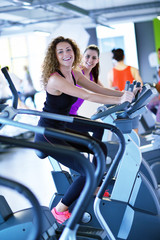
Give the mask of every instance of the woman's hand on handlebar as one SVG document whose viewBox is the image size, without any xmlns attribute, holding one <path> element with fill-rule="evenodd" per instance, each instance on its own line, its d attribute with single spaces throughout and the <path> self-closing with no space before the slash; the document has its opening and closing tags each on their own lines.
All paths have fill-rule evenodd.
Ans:
<svg viewBox="0 0 160 240">
<path fill-rule="evenodd" d="M 134 87 L 133 91 L 134 95 L 135 96 L 136 96 L 138 92 L 139 94 L 142 90 L 142 87 L 141 86 L 139 87 Z"/>
<path fill-rule="evenodd" d="M 121 98 L 121 103 L 126 102 L 127 102 L 131 103 L 133 100 L 135 96 L 133 92 L 128 91 L 124 91 L 124 93 Z"/>
</svg>

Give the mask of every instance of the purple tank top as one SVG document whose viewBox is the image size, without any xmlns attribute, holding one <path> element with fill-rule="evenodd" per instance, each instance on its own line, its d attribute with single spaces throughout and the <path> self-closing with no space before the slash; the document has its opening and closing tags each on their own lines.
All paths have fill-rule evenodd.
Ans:
<svg viewBox="0 0 160 240">
<path fill-rule="evenodd" d="M 78 110 L 83 103 L 84 101 L 84 99 L 78 98 L 76 102 L 72 105 L 69 113 L 71 115 L 78 115 L 78 112 L 77 114 Z M 91 71 L 90 74 L 90 80 L 93 81 L 93 77 Z M 81 86 L 77 85 L 75 86 L 77 86 L 81 88 Z M 83 75 L 84 73 L 84 71 L 82 70 Z"/>
</svg>

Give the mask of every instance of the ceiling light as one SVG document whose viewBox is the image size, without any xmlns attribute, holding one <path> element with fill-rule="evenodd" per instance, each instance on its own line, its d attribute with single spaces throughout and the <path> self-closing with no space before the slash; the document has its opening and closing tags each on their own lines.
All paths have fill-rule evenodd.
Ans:
<svg viewBox="0 0 160 240">
<path fill-rule="evenodd" d="M 13 0 L 14 2 L 23 4 L 23 5 L 27 6 L 32 4 L 32 0 Z"/>
<path fill-rule="evenodd" d="M 37 30 L 36 30 L 33 32 L 37 35 L 42 36 L 46 36 L 46 37 L 50 36 L 50 32 L 41 31 Z"/>
</svg>

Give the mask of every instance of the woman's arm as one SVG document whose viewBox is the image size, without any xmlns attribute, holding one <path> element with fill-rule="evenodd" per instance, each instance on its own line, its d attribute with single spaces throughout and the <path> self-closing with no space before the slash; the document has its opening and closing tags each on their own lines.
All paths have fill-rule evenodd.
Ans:
<svg viewBox="0 0 160 240">
<path fill-rule="evenodd" d="M 121 97 L 123 94 L 123 92 L 106 88 L 87 79 L 83 74 L 80 74 L 82 73 L 78 71 L 74 71 L 75 78 L 77 79 L 77 83 L 84 88 L 90 91 L 97 93 L 106 95 L 110 96 Z"/>
<path fill-rule="evenodd" d="M 46 90 L 51 94 L 54 95 L 59 95 L 63 93 L 90 101 L 102 104 L 120 104 L 125 101 L 127 101 L 131 102 L 133 98 L 133 93 L 129 92 L 121 92 L 121 96 L 114 96 L 103 94 L 95 91 L 93 92 L 85 90 L 87 89 L 80 88 L 76 86 L 70 82 L 65 78 L 56 73 L 52 76 L 50 78 L 48 82 Z M 85 77 L 85 81 L 87 81 L 87 84 L 84 84 L 84 86 L 88 85 L 88 82 L 93 84 L 93 87 L 90 88 L 97 89 L 102 88 L 97 84 L 93 83 L 89 80 L 86 78 Z"/>
<path fill-rule="evenodd" d="M 98 78 L 97 84 L 101 86 L 101 87 L 105 87 L 104 86 L 100 80 Z"/>
<path fill-rule="evenodd" d="M 141 86 L 143 86 L 143 82 L 139 73 L 138 69 L 137 69 L 133 67 L 131 67 L 131 71 L 133 76 L 136 81 L 141 83 Z"/>
</svg>

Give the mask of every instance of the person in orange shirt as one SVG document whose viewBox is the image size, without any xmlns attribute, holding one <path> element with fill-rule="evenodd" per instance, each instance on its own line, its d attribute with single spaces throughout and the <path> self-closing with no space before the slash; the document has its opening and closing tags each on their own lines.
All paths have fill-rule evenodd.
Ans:
<svg viewBox="0 0 160 240">
<path fill-rule="evenodd" d="M 114 49 L 112 50 L 113 58 L 114 59 L 116 60 L 116 65 L 110 71 L 107 76 L 110 87 L 121 91 L 125 89 L 125 87 L 126 81 L 130 81 L 131 84 L 133 81 L 134 80 L 141 83 L 141 87 L 143 84 L 143 83 L 138 70 L 135 67 L 129 66 L 124 63 L 124 59 L 125 57 L 123 49 L 117 48 L 119 49 Z"/>
</svg>

